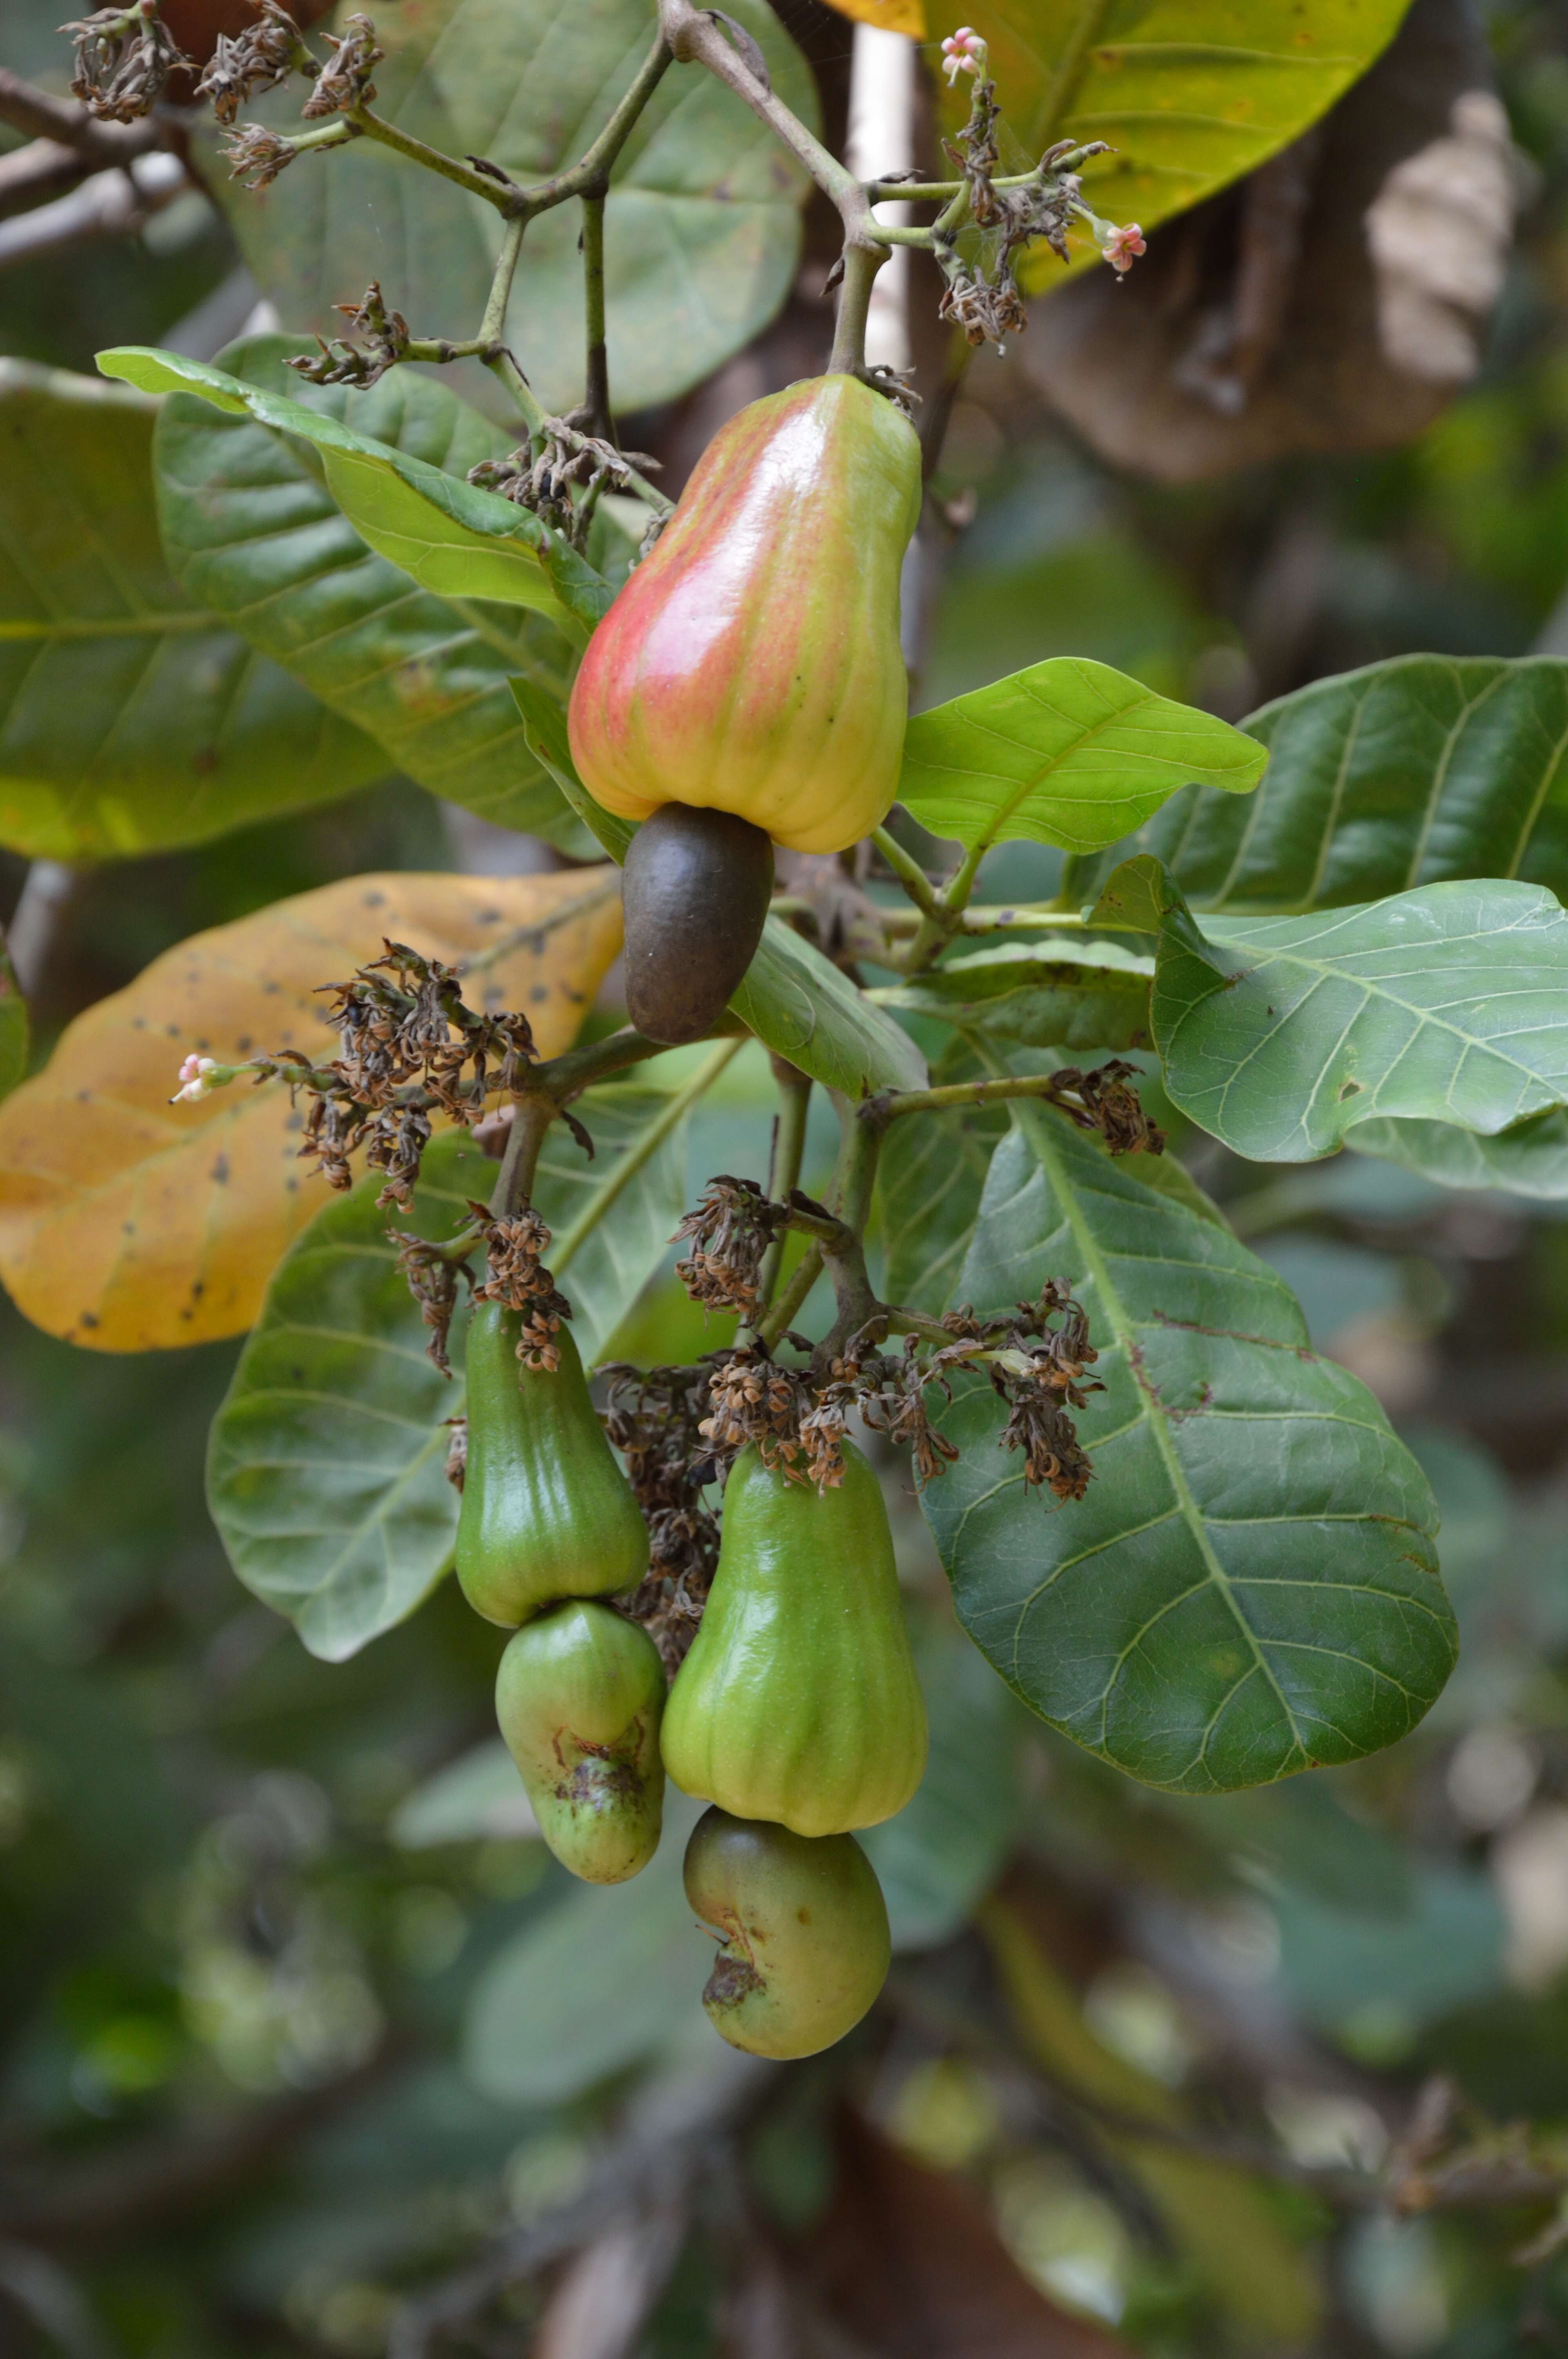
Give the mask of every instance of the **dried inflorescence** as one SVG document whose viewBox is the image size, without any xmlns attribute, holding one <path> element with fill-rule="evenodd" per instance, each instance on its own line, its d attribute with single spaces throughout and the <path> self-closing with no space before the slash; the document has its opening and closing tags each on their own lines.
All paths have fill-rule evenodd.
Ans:
<svg viewBox="0 0 1568 2359">
<path fill-rule="evenodd" d="M 1025 1485 L 1046 1485 L 1063 1501 L 1081 1499 L 1093 1474 L 1092 1462 L 1081 1446 L 1068 1408 L 1082 1410 L 1088 1392 L 1104 1389 L 1086 1373 L 1098 1356 L 1089 1341 L 1087 1315 L 1060 1281 L 1048 1280 L 1036 1305 L 1018 1304 L 1016 1320 L 1006 1327 L 999 1353 L 988 1363 L 990 1380 L 1011 1408 L 1000 1446 L 1023 1451 Z M 1053 1329 L 1048 1321 L 1058 1314 L 1063 1323 Z"/>
<path fill-rule="evenodd" d="M 294 142 L 255 124 L 244 124 L 232 131 L 225 141 L 223 152 L 231 167 L 230 179 L 242 181 L 256 191 L 269 187 L 299 151 Z"/>
<path fill-rule="evenodd" d="M 803 1481 L 806 1450 L 801 1435 L 801 1421 L 817 1403 L 805 1375 L 777 1365 L 761 1343 L 741 1347 L 715 1361 L 709 1380 L 711 1407 L 697 1430 L 715 1453 L 727 1460 L 749 1444 L 756 1446 L 765 1464 Z"/>
<path fill-rule="evenodd" d="M 191 64 L 160 22 L 156 0 L 137 0 L 129 7 L 105 7 L 83 20 L 74 20 L 59 28 L 72 35 L 75 56 L 70 88 L 91 114 L 99 119 L 127 123 L 148 114 L 173 71 Z"/>
<path fill-rule="evenodd" d="M 432 1331 L 426 1351 L 432 1363 L 446 1377 L 451 1375 L 448 1348 L 450 1325 L 459 1299 L 460 1281 L 472 1282 L 466 1260 L 443 1246 L 409 1233 L 389 1228 L 387 1236 L 398 1245 L 397 1265 L 420 1309 L 424 1324 Z"/>
<path fill-rule="evenodd" d="M 558 1339 L 562 1320 L 572 1317 L 571 1304 L 557 1289 L 543 1257 L 551 1242 L 551 1231 L 538 1213 L 529 1207 L 510 1217 L 492 1218 L 485 1206 L 471 1200 L 469 1206 L 488 1252 L 487 1279 L 474 1288 L 475 1300 L 493 1300 L 519 1312 L 522 1324 L 516 1356 L 529 1368 L 553 1371 L 559 1367 L 560 1353 Z"/>
<path fill-rule="evenodd" d="M 503 457 L 481 462 L 469 471 L 469 483 L 494 492 L 531 512 L 579 549 L 584 547 L 600 492 L 630 489 L 632 467 L 645 474 L 658 470 L 661 462 L 645 453 L 622 453 L 611 443 L 580 430 L 587 414 L 575 411 L 564 419 L 546 419 L 540 447 L 524 446 Z M 574 486 L 583 496 L 574 499 Z"/>
<path fill-rule="evenodd" d="M 310 383 L 320 385 L 344 384 L 362 389 L 374 385 L 387 371 L 404 359 L 412 337 L 407 322 L 400 312 L 387 309 L 379 282 L 373 280 L 358 304 L 340 304 L 333 307 L 348 321 L 353 335 L 363 340 L 359 343 L 337 337 L 327 342 L 318 335 L 319 355 L 289 357 L 285 364 Z"/>
<path fill-rule="evenodd" d="M 1050 1100 L 1081 1129 L 1099 1133 L 1112 1156 L 1142 1152 L 1162 1154 L 1166 1144 L 1164 1132 L 1148 1117 L 1131 1083 L 1138 1069 L 1119 1059 L 1113 1059 L 1087 1071 L 1075 1067 L 1060 1068 L 1050 1076 Z"/>
<path fill-rule="evenodd" d="M 720 1174 L 710 1180 L 696 1210 L 683 1217 L 675 1236 L 691 1241 L 691 1254 L 676 1265 L 676 1275 L 691 1298 L 708 1308 L 735 1310 L 749 1320 L 756 1313 L 762 1262 L 787 1216 L 786 1207 L 773 1203 L 752 1180 Z"/>
<path fill-rule="evenodd" d="M 604 1421 L 608 1438 L 625 1458 L 628 1476 L 650 1529 L 650 1570 L 629 1608 L 654 1638 L 672 1676 L 695 1637 L 718 1560 L 719 1538 L 719 1520 L 704 1501 L 703 1491 L 718 1478 L 718 1462 L 702 1432 L 702 1419 L 709 1403 L 710 1361 L 695 1367 L 658 1367 L 646 1372 L 622 1364 L 609 1367 L 610 1393 Z"/>
<path fill-rule="evenodd" d="M 334 40 L 333 53 L 320 71 L 311 93 L 301 111 L 306 120 L 326 117 L 367 104 L 377 94 L 372 74 L 384 54 L 376 42 L 374 27 L 369 17 L 358 13 L 348 16 L 342 34 Z"/>
<path fill-rule="evenodd" d="M 297 64 L 311 71 L 315 67 L 293 18 L 277 0 L 258 0 L 258 21 L 238 36 L 219 33 L 211 60 L 197 86 L 197 95 L 210 101 L 218 122 L 226 126 L 233 125 L 239 106 L 284 80 Z"/>
<path fill-rule="evenodd" d="M 350 1158 L 362 1147 L 368 1165 L 386 1174 L 380 1203 L 406 1207 L 432 1129 L 432 1109 L 470 1128 L 483 1119 L 488 1094 L 517 1092 L 535 1054 L 531 1027 L 523 1014 L 478 1015 L 462 1002 L 459 971 L 389 940 L 383 955 L 341 984 L 322 986 L 332 997 L 326 1019 L 339 1034 L 341 1054 L 320 1070 L 297 1049 L 257 1057 L 243 1069 L 224 1069 L 225 1080 L 246 1069 L 260 1082 L 277 1077 L 309 1099 L 300 1154 L 315 1160 L 330 1187 L 346 1190 L 354 1181 Z M 205 1087 L 205 1077 L 181 1070 L 182 1097 Z"/>
</svg>

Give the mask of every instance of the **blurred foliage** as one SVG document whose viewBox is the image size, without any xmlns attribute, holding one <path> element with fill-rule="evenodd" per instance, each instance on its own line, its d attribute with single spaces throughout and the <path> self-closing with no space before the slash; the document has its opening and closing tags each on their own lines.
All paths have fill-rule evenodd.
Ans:
<svg viewBox="0 0 1568 2359">
<path fill-rule="evenodd" d="M 752 2358 L 793 2302 L 807 2311 L 795 2348 L 1201 2357 L 1310 2347 L 1324 2359 L 1568 2353 L 1568 2267 L 1552 2239 L 1568 2070 L 1568 1222 L 1497 1196 L 1454 1193 L 1354 1154 L 1287 1170 L 1242 1164 L 1173 1119 L 1173 1144 L 1303 1300 L 1314 1339 L 1373 1386 L 1437 1487 L 1463 1657 L 1453 1683 L 1413 1737 L 1360 1767 L 1210 1801 L 1151 1792 L 1003 1710 L 983 1739 L 1015 1842 L 1002 1918 L 945 1939 L 961 1878 L 1000 1854 L 1005 1824 L 949 1846 L 956 1883 L 907 1886 L 908 1939 L 883 2006 L 843 2051 L 762 2075 L 675 2219 L 635 2359 Z M 0 1315 L 0 2347 L 92 2359 L 276 2359 L 383 2354 L 398 2302 L 574 2201 L 612 2152 L 685 2152 L 659 2109 L 728 2067 L 693 2008 L 702 1944 L 674 1918 L 659 1935 L 629 2041 L 568 2003 L 480 2039 L 521 1959 L 556 1950 L 570 1885 L 474 1774 L 421 1815 L 409 1800 L 492 1738 L 491 1682 L 502 1642 L 447 1588 L 348 1665 L 321 1664 L 234 1582 L 201 1503 L 205 1434 L 237 1356 L 234 1346 L 122 1361 L 77 1353 Z M 1516 136 L 1540 175 L 1483 379 L 1413 446 L 1376 459 L 1301 461 L 1181 494 L 1110 477 L 1049 425 L 1017 353 L 978 359 L 963 389 L 937 489 L 979 496 L 949 551 L 924 697 L 935 701 L 1046 655 L 1085 653 L 1230 716 L 1326 671 L 1413 649 L 1515 655 L 1548 630 L 1568 583 L 1568 30 L 1552 0 L 1498 0 L 1489 23 Z M 463 864 L 470 842 L 421 790 L 397 781 L 319 812 L 84 878 L 55 937 L 37 1001 L 41 1039 L 183 935 L 360 869 Z M 0 277 L 0 349 L 80 369 L 104 342 L 157 341 L 233 267 L 228 237 L 203 205 L 162 215 L 142 244 L 90 248 Z M 889 1500 L 935 1696 L 954 1720 L 1005 1707 L 949 1641 L 931 1543 L 892 1467 Z M 761 1173 L 770 1090 L 760 1056 L 741 1058 L 691 1125 L 688 1173 Z M 711 1349 L 727 1334 L 675 1292 L 665 1268 L 618 1332 L 615 1350 L 646 1360 Z M 465 2352 L 523 2352 L 554 2292 L 535 2280 L 505 2291 Z M 1258 2252 L 1291 2252 L 1261 2293 L 1198 2198 L 1241 2182 Z M 1016 846 L 987 866 L 987 891 L 1049 890 L 1050 855 Z M 1051 2036 L 1009 2010 L 1024 1986 L 1051 1993 Z M 820 1186 L 831 1142 L 814 1132 L 805 1181 Z M 48 50 L 29 31 L 15 61 L 37 71 Z M 972 1824 L 957 1779 L 947 1834 Z"/>
</svg>

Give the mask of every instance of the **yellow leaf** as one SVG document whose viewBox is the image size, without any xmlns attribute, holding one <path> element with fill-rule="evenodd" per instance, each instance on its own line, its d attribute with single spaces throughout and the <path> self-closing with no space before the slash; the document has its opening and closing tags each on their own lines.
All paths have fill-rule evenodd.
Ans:
<svg viewBox="0 0 1568 2359">
<path fill-rule="evenodd" d="M 828 4 L 839 14 L 852 19 L 902 33 L 917 41 L 925 41 L 927 37 L 927 22 L 925 0 L 828 0 Z"/>
<path fill-rule="evenodd" d="M 1311 2264 L 1281 2227 L 1261 2187 L 1240 2167 L 1182 2143 L 1188 2110 L 1173 2090 L 1103 2045 L 1086 2022 L 1069 1984 L 1037 1946 L 1022 1914 L 994 1897 L 979 1913 L 1026 2049 L 1048 2078 L 1110 2121 L 1098 2128 L 1105 2147 L 1141 2186 L 1171 2234 L 1227 2310 L 1245 2328 L 1293 2349 L 1309 2339 L 1319 2320 L 1322 2298 Z M 1163 2135 L 1140 2136 L 1136 2125 L 1145 2124 Z"/>
<path fill-rule="evenodd" d="M 454 964 L 526 926 L 547 925 L 472 979 L 469 1005 L 525 1012 L 544 1056 L 569 1046 L 622 940 L 616 873 L 609 867 L 506 879 L 397 873 L 351 877 L 193 937 L 159 957 L 126 989 L 97 1004 L 68 1027 L 46 1069 L 0 1104 L 0 1274 L 21 1310 L 46 1332 L 101 1351 L 127 1352 L 213 1341 L 251 1326 L 272 1267 L 330 1191 L 297 1154 L 302 1117 L 280 1083 L 237 1083 L 190 1104 L 169 1104 L 181 1060 L 192 1050 L 226 1063 L 287 1047 L 322 1061 L 337 1050 L 318 987 L 342 980 L 392 938 Z"/>
</svg>

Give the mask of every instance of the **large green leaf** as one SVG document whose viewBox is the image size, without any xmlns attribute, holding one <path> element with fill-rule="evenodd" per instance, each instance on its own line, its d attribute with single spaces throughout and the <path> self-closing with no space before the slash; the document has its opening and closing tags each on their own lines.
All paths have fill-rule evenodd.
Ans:
<svg viewBox="0 0 1568 2359">
<path fill-rule="evenodd" d="M 746 977 L 729 1006 L 768 1048 L 824 1085 L 857 1101 L 883 1090 L 921 1088 L 926 1082 L 925 1060 L 913 1038 L 861 993 L 838 968 L 778 917 L 770 917 Z"/>
<path fill-rule="evenodd" d="M 1377 1118 L 1356 1126 L 1353 1144 L 1358 1152 L 1378 1156 L 1446 1187 L 1467 1190 L 1500 1190 L 1539 1201 L 1568 1201 L 1568 1106 L 1532 1115 L 1488 1137 L 1441 1122 Z"/>
<path fill-rule="evenodd" d="M 382 748 L 234 633 L 227 615 L 185 595 L 160 550 L 151 467 L 155 404 L 60 371 L 0 360 L 0 842 L 28 854 L 72 861 L 122 856 L 205 839 L 255 820 L 339 796 L 385 773 L 390 765 Z"/>
<path fill-rule="evenodd" d="M 299 437 L 318 447 L 328 490 L 367 546 L 438 596 L 523 605 L 544 615 L 579 641 L 603 617 L 612 592 L 600 575 L 532 512 L 404 450 L 349 427 L 330 410 L 231 375 L 211 364 L 153 348 L 124 346 L 97 355 L 102 373 L 153 394 L 191 393 L 230 415 L 248 415 L 277 432 Z"/>
<path fill-rule="evenodd" d="M 1238 1152 L 1259 1160 L 1302 1161 L 1330 1153 L 1372 1117 L 1444 1122 L 1489 1136 L 1568 1101 L 1568 914 L 1546 888 L 1504 881 L 1431 885 L 1386 901 L 1295 918 L 1206 915 L 1202 934 L 1179 901 L 1172 899 L 1162 931 L 1153 1001 L 1154 1031 L 1172 1102 Z"/>
<path fill-rule="evenodd" d="M 319 1212 L 281 1262 L 211 1431 L 208 1500 L 239 1578 L 294 1623 L 312 1654 L 340 1661 L 414 1611 L 449 1564 L 459 1499 L 444 1476 L 448 1420 L 463 1411 L 461 1316 L 453 1328 L 454 1380 L 445 1380 L 425 1356 L 426 1330 L 396 1264 L 388 1223 L 432 1237 L 450 1235 L 464 1219 L 469 1198 L 488 1198 L 497 1168 L 459 1133 L 434 1141 L 408 1218 L 377 1211 L 378 1175 Z M 685 1141 L 678 1125 L 626 1186 L 568 1266 L 556 1261 L 575 1310 L 574 1332 L 585 1360 L 593 1356 L 660 1262 L 685 1199 Z M 664 1092 L 612 1085 L 588 1094 L 579 1106 L 599 1149 L 591 1166 L 563 1129 L 552 1130 L 534 1195 L 559 1243 L 642 1131 L 667 1104 Z"/>
<path fill-rule="evenodd" d="M 1201 1792 L 1262 1783 L 1318 1763 L 1348 1761 L 1403 1736 L 1432 1704 L 1454 1664 L 1456 1638 L 1433 1549 L 1437 1513 L 1425 1480 L 1368 1392 L 1345 1369 L 1314 1354 L 1289 1289 L 1223 1228 L 1151 1191 L 1047 1108 L 1019 1103 L 1013 1130 L 996 1153 L 959 1291 L 988 1310 L 1035 1296 L 1047 1277 L 1065 1278 L 1087 1309 L 1104 1386 L 1078 1421 L 1096 1472 L 1085 1499 L 1058 1506 L 1024 1485 L 1022 1463 L 998 1448 L 1005 1410 L 983 1378 L 971 1379 L 941 1420 L 962 1457 L 923 1497 L 967 1628 L 1024 1701 L 1082 1745 L 1151 1784 Z"/>
<path fill-rule="evenodd" d="M 1108 141 L 1115 151 L 1086 172 L 1086 192 L 1099 213 L 1151 226 L 1253 168 L 1314 123 L 1370 65 L 1397 30 L 1410 0 L 1313 0 L 1312 6 L 1269 6 L 1264 0 L 979 0 L 968 14 L 990 45 L 990 60 L 1008 128 L 1031 160 L 1057 137 Z M 1041 246 L 1032 255 L 1031 283 L 1049 286 L 1062 266 Z"/>
<path fill-rule="evenodd" d="M 1244 725 L 1270 751 L 1269 769 L 1255 797 L 1244 808 L 1206 788 L 1191 788 L 1171 801 L 1124 848 L 1160 854 L 1188 899 L 1202 908 L 1292 912 L 1368 900 L 1446 879 L 1513 876 L 1568 894 L 1568 662 L 1554 658 L 1463 658 L 1420 655 L 1401 658 L 1315 683 L 1263 707 Z"/>
<path fill-rule="evenodd" d="M 1019 1774 L 1020 1738 L 1030 1724 L 1012 1696 L 949 1616 L 926 1611 L 913 1615 L 914 1649 L 930 1725 L 930 1748 L 925 1773 L 914 1798 L 894 1818 L 859 1834 L 885 1894 L 894 1951 L 932 1948 L 957 1934 L 1001 1872 L 1016 1830 L 1021 1795 Z"/>
<path fill-rule="evenodd" d="M 605 234 L 610 376 L 618 410 L 636 409 L 679 396 L 750 342 L 783 302 L 795 272 L 805 175 L 773 134 L 703 68 L 671 68 L 628 140 L 612 177 Z M 385 60 L 376 71 L 376 112 L 448 155 L 485 157 L 530 184 L 577 160 L 602 127 L 652 45 L 655 15 L 648 0 L 579 0 L 567 17 L 553 0 L 407 0 L 375 12 Z M 333 309 L 376 277 L 419 336 L 472 337 L 484 310 L 502 228 L 491 206 L 366 139 L 330 155 L 301 158 L 263 195 L 231 184 L 214 155 L 212 179 L 252 268 L 289 327 L 339 331 Z M 530 223 L 507 317 L 504 337 L 546 405 L 563 411 L 582 398 L 584 340 L 579 206 L 572 202 Z M 736 0 L 731 11 L 762 44 L 777 92 L 805 120 L 817 122 L 817 100 L 806 64 L 763 0 Z M 297 127 L 301 84 L 246 110 L 278 131 Z M 478 399 L 493 400 L 490 380 L 472 364 Z"/>
<path fill-rule="evenodd" d="M 932 834 L 973 847 L 1023 837 L 1083 853 L 1124 837 L 1190 780 L 1244 795 L 1255 787 L 1268 757 L 1257 745 L 1221 720 L 1165 698 L 1102 663 L 1067 657 L 1051 658 L 913 717 L 906 736 L 898 799 Z"/>
<path fill-rule="evenodd" d="M 569 647 L 555 627 L 527 610 L 420 592 L 399 567 L 369 550 L 324 484 L 315 447 L 183 394 L 165 401 L 155 440 L 160 519 L 169 560 L 188 590 L 223 614 L 234 629 L 378 741 L 394 762 L 427 787 L 499 823 L 579 843 L 579 825 L 528 749 L 507 679 L 524 669 L 558 700 L 566 691 Z M 373 439 L 456 474 L 505 447 L 505 436 L 441 386 L 398 369 L 368 392 L 302 387 L 283 364 L 298 341 L 264 335 L 228 348 L 228 373 L 272 393 L 301 394 L 307 405 Z"/>
<path fill-rule="evenodd" d="M 1154 961 L 1119 943 L 1059 938 L 1025 944 L 1008 944 L 952 960 L 902 985 L 882 988 L 871 995 L 878 1004 L 911 1014 L 935 1017 L 987 1037 L 1069 1050 L 1141 1049 L 1151 1045 L 1150 988 Z"/>
</svg>

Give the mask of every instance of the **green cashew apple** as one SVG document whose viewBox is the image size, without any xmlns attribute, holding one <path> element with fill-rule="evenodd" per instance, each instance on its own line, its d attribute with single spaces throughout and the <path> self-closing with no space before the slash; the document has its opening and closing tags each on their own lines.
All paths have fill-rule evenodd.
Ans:
<svg viewBox="0 0 1568 2359">
<path fill-rule="evenodd" d="M 719 1560 L 697 1637 L 676 1676 L 663 1721 L 665 1767 L 677 1787 L 741 1819 L 771 1821 L 815 1839 L 879 1823 L 905 1806 L 921 1781 L 927 1751 L 927 1723 L 895 1573 L 891 1531 L 878 1480 L 861 1452 L 846 1441 L 843 1483 L 820 1494 L 766 1467 L 753 1446 L 738 1456 L 726 1486 Z"/>
<path fill-rule="evenodd" d="M 773 1823 L 745 1821 L 712 1808 L 700 1819 L 688 1843 L 684 1870 L 687 1897 L 697 1915 L 720 1936 L 720 1948 L 702 1998 L 709 2020 L 730 2045 L 764 2057 L 790 2060 L 817 2053 L 846 2035 L 871 2006 L 886 1978 L 891 1954 L 888 1915 L 880 1885 L 864 1852 L 849 1833 L 810 1840 Z"/>
<path fill-rule="evenodd" d="M 514 1628 L 550 1603 L 568 1597 L 614 1594 L 637 1585 L 649 1565 L 649 1535 L 635 1498 L 603 1434 L 569 1331 L 560 1330 L 560 1365 L 553 1371 L 524 1368 L 515 1355 L 521 1322 L 515 1310 L 483 1300 L 473 1310 L 467 1339 L 468 1457 L 456 1544 L 457 1576 L 470 1603 L 487 1620 Z"/>
<path fill-rule="evenodd" d="M 705 450 L 654 552 L 633 571 L 591 639 L 572 690 L 568 719 L 572 753 L 587 788 L 608 810 L 640 821 L 670 802 L 731 813 L 787 848 L 826 854 L 852 845 L 885 817 L 897 791 L 907 710 L 907 672 L 899 639 L 899 574 L 921 501 L 920 439 L 893 404 L 847 373 L 804 380 L 747 407 L 726 423 Z"/>
<path fill-rule="evenodd" d="M 644 1629 L 604 1605 L 587 1599 L 555 1605 L 519 1630 L 503 1652 L 495 1690 L 499 1727 L 519 1771 L 546 1843 L 565 1866 L 589 1883 L 615 1884 L 636 1875 L 654 1854 L 661 1832 L 664 1777 L 657 1740 L 666 1683 L 659 1653 Z"/>
</svg>

